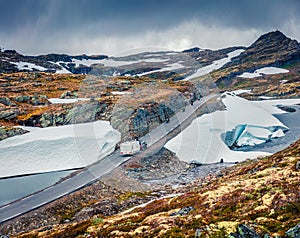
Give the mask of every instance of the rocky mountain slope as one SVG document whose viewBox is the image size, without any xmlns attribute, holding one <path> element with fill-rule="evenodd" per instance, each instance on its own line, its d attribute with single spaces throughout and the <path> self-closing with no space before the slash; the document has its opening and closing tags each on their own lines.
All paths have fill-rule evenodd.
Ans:
<svg viewBox="0 0 300 238">
<path fill-rule="evenodd" d="M 274 31 L 265 34 L 260 37 L 252 44 L 248 47 L 231 47 L 218 50 L 201 49 L 197 47 L 180 52 L 169 51 L 153 52 L 145 52 L 126 56 L 114 57 L 110 57 L 103 55 L 88 56 L 84 55 L 72 56 L 64 54 L 53 54 L 34 56 L 24 56 L 13 50 L 4 50 L 0 51 L 0 72 L 4 73 L 21 72 L 30 72 L 37 71 L 41 72 L 87 74 L 98 76 L 103 78 L 115 76 L 139 77 L 144 76 L 153 79 L 168 79 L 174 81 L 180 80 L 194 76 L 202 81 L 213 82 L 223 91 L 247 87 L 253 89 L 254 94 L 251 96 L 255 97 L 266 92 L 268 96 L 285 97 L 297 96 L 299 92 L 300 43 L 289 38 L 279 31 Z M 289 73 L 281 74 L 263 74 L 253 78 L 241 77 L 244 73 L 252 73 L 264 67 L 277 67 L 286 69 Z M 228 55 L 239 50 L 244 51 L 237 55 L 230 60 Z M 199 74 L 195 74 L 201 67 L 203 72 Z M 229 59 L 223 62 L 224 59 Z"/>
<path fill-rule="evenodd" d="M 261 36 L 253 44 L 248 47 L 238 56 L 234 58 L 220 69 L 212 73 L 211 76 L 219 87 L 223 90 L 242 88 L 248 88 L 253 89 L 254 97 L 264 94 L 277 97 L 294 96 L 299 96 L 300 50 L 300 43 L 289 38 L 279 31 L 274 31 Z M 266 74 L 251 78 L 247 78 L 239 77 L 244 73 L 252 73 L 264 67 L 277 67 L 289 70 L 289 72 L 284 74 Z"/>
<path fill-rule="evenodd" d="M 90 73 L 91 69 L 90 65 L 85 65 L 83 64 L 76 67 L 76 64 L 71 60 L 84 60 L 89 61 L 106 59 L 108 57 L 104 55 L 100 55 L 92 56 L 82 55 L 72 56 L 64 54 L 52 54 L 36 56 L 26 56 L 21 54 L 14 50 L 0 50 L 0 73 L 28 72 L 31 71 L 49 72 L 56 73 L 54 72 L 63 73 L 85 74 Z"/>
<path fill-rule="evenodd" d="M 281 98 L 300 97 L 300 44 L 278 31 L 263 35 L 249 47 L 232 47 L 214 51 L 195 48 L 180 52 L 146 52 L 122 57 L 94 56 L 74 56 L 53 54 L 37 56 L 24 56 L 13 50 L 0 51 L 0 139 L 28 132 L 11 126 L 22 125 L 44 127 L 55 126 L 99 120 L 109 120 L 122 132 L 124 140 L 136 136 L 142 136 L 186 105 L 210 92 L 240 89 L 252 89 L 251 94 L 243 94 L 244 97 L 256 100 L 261 96 Z M 222 172 L 208 171 L 209 176 L 198 180 L 184 178 L 197 169 L 179 161 L 170 151 L 162 151 L 151 157 L 146 157 L 137 162 L 132 161 L 96 183 L 38 210 L 0 226 L 0 234 L 16 234 L 20 237 L 174 237 L 229 237 L 243 237 L 239 232 L 244 230 L 255 237 L 271 235 L 275 237 L 286 237 L 297 230 L 287 231 L 299 224 L 299 197 L 300 141 L 283 151 L 258 161 L 249 161 Z M 182 182 L 178 189 L 159 183 L 154 184 L 152 180 L 175 176 L 179 174 L 184 175 L 176 177 Z M 288 71 L 272 74 L 254 72 L 265 67 L 277 67 Z M 126 213 L 120 213 L 133 206 L 142 204 L 151 200 L 155 201 Z M 74 98 L 75 102 L 63 103 L 51 103 L 52 98 L 66 100 Z M 215 110 L 221 109 L 222 105 L 215 105 L 209 108 Z M 250 73 L 253 77 L 240 77 L 245 73 Z M 240 52 L 231 59 L 230 54 L 236 51 Z M 190 81 L 181 80 L 194 75 Z M 166 194 L 172 194 L 171 197 L 162 197 Z M 85 101 L 75 101 L 84 97 Z"/>
</svg>

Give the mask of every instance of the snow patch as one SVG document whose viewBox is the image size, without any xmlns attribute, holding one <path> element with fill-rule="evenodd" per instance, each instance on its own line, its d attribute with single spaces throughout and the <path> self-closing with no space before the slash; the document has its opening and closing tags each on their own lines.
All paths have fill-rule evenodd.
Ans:
<svg viewBox="0 0 300 238">
<path fill-rule="evenodd" d="M 181 64 L 177 62 L 175 63 L 169 64 L 165 67 L 157 70 L 154 70 L 146 72 L 139 74 L 136 75 L 141 76 L 142 76 L 154 73 L 159 72 L 171 71 L 179 69 L 186 67 Z"/>
<path fill-rule="evenodd" d="M 199 68 L 195 73 L 191 75 L 184 79 L 185 80 L 189 80 L 198 77 L 208 74 L 213 71 L 219 69 L 225 65 L 226 63 L 230 62 L 232 58 L 237 56 L 241 54 L 244 50 L 240 49 L 231 52 L 227 54 L 227 57 L 213 62 L 213 63 L 207 66 Z"/>
<path fill-rule="evenodd" d="M 86 59 L 80 60 L 76 59 L 72 59 L 72 62 L 76 64 L 76 67 L 78 67 L 81 65 L 89 66 L 89 67 L 94 64 L 103 64 L 104 66 L 111 67 L 116 67 L 133 64 L 141 62 L 141 60 L 137 61 L 119 61 L 111 59 L 94 60 L 90 59 Z"/>
<path fill-rule="evenodd" d="M 245 72 L 237 77 L 246 78 L 251 78 L 260 77 L 265 74 L 269 75 L 276 74 L 288 73 L 290 71 L 285 69 L 274 67 L 265 67 L 260 69 L 259 69 L 252 73 L 246 72 Z"/>
<path fill-rule="evenodd" d="M 56 70 L 56 73 L 59 74 L 72 74 L 70 71 L 65 68 L 61 66 L 61 70 Z"/>
<path fill-rule="evenodd" d="M 49 98 L 48 101 L 49 101 L 53 104 L 62 104 L 73 103 L 81 101 L 88 101 L 91 99 L 89 98 L 75 98 L 69 99 L 53 98 Z"/>
<path fill-rule="evenodd" d="M 249 94 L 251 94 L 251 91 L 253 90 L 249 89 L 238 89 L 240 90 L 235 90 L 231 92 L 235 95 L 239 95 L 244 93 Z"/>
<path fill-rule="evenodd" d="M 19 175 L 38 173 L 63 170 L 84 167 L 101 159 L 114 151 L 116 145 L 120 140 L 120 133 L 112 128 L 108 121 L 98 121 L 91 123 L 80 124 L 55 127 L 41 128 L 23 127 L 31 132 L 26 134 L 9 138 L 0 142 L 0 177 L 14 176 Z"/>
<path fill-rule="evenodd" d="M 27 62 L 23 62 L 21 61 L 19 62 L 11 62 L 11 63 L 16 65 L 19 70 L 28 70 L 32 71 L 34 70 L 45 71 L 48 69 L 41 66 L 39 66 L 35 64 Z"/>
<path fill-rule="evenodd" d="M 275 97 L 264 96 L 259 96 L 258 98 L 263 100 L 267 100 L 272 99 Z"/>
<path fill-rule="evenodd" d="M 133 94 L 131 92 L 125 91 L 126 92 L 120 91 L 112 91 L 111 94 L 116 95 L 124 95 Z"/>
<path fill-rule="evenodd" d="M 144 59 L 143 61 L 151 63 L 152 61 L 153 63 L 158 62 L 158 63 L 161 62 L 165 62 L 171 60 L 169 59 L 164 59 L 154 58 L 150 58 L 148 59 Z"/>
</svg>

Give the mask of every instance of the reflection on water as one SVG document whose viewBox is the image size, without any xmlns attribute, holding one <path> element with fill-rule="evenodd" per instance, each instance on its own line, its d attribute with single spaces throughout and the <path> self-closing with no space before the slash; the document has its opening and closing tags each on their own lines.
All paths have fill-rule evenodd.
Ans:
<svg viewBox="0 0 300 238">
<path fill-rule="evenodd" d="M 0 206 L 1 206 L 25 196 L 41 190 L 58 182 L 61 178 L 65 177 L 75 170 L 70 170 L 68 171 L 62 171 L 45 173 L 18 177 L 4 179 L 0 179 Z"/>
</svg>

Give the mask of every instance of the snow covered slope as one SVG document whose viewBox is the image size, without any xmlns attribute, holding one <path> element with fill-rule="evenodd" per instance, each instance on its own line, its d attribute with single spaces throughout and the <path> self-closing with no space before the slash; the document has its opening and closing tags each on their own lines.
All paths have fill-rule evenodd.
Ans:
<svg viewBox="0 0 300 238">
<path fill-rule="evenodd" d="M 120 133 L 112 128 L 108 121 L 98 121 L 92 123 L 69 125 L 57 127 L 37 128 L 25 127 L 31 132 L 20 136 L 16 136 L 0 142 L 0 177 L 14 176 L 19 175 L 36 173 L 63 170 L 82 167 L 95 162 L 114 151 L 116 143 L 120 140 Z"/>
<path fill-rule="evenodd" d="M 222 100 L 226 107 L 226 111 L 217 111 L 213 113 L 201 116 L 193 121 L 191 125 L 174 138 L 167 143 L 165 147 L 176 153 L 179 158 L 184 161 L 189 162 L 195 161 L 203 163 L 212 163 L 219 162 L 223 158 L 225 162 L 232 162 L 241 161 L 250 158 L 254 158 L 258 156 L 267 155 L 267 153 L 261 152 L 251 152 L 231 151 L 221 138 L 224 133 L 233 130 L 234 134 L 233 141 L 236 145 L 252 145 L 266 142 L 269 138 L 279 137 L 285 134 L 282 132 L 289 129 L 284 125 L 269 112 L 258 106 L 252 102 L 237 96 L 232 93 L 223 93 Z"/>
</svg>

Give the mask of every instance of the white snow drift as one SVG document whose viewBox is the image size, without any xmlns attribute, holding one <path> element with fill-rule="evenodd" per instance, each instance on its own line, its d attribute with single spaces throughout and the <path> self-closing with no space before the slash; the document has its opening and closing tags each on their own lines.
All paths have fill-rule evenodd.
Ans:
<svg viewBox="0 0 300 238">
<path fill-rule="evenodd" d="M 183 68 L 185 67 L 181 64 L 177 62 L 177 63 L 168 64 L 166 67 L 156 70 L 154 70 L 138 74 L 136 75 L 141 76 L 142 76 L 158 72 L 172 71 Z"/>
<path fill-rule="evenodd" d="M 284 135 L 283 131 L 289 129 L 284 125 L 269 112 L 258 106 L 254 103 L 245 99 L 239 97 L 232 93 L 223 93 L 222 100 L 226 107 L 226 111 L 217 111 L 213 113 L 204 115 L 194 120 L 191 125 L 174 138 L 167 143 L 166 147 L 177 154 L 180 159 L 187 162 L 195 161 L 203 163 L 212 163 L 219 162 L 222 157 L 225 162 L 234 162 L 269 154 L 262 152 L 243 152 L 230 150 L 220 137 L 225 132 L 235 129 L 234 140 L 237 145 L 254 145 L 266 142 L 269 138 L 279 137 Z"/>
<path fill-rule="evenodd" d="M 30 133 L 6 139 L 0 142 L 0 177 L 14 176 L 19 175 L 46 172 L 63 170 L 82 167 L 86 166 L 96 161 L 113 152 L 116 144 L 120 139 L 120 133 L 112 128 L 108 121 L 99 121 L 91 123 L 70 125 L 57 127 L 39 128 L 23 127 L 31 132 Z"/>
<path fill-rule="evenodd" d="M 53 104 L 65 104 L 78 102 L 83 101 L 88 101 L 91 99 L 89 98 L 69 98 L 71 99 L 67 98 L 69 99 L 54 98 L 50 98 L 47 100 Z"/>
<path fill-rule="evenodd" d="M 29 70 L 33 71 L 34 69 L 37 70 L 42 71 L 46 71 L 47 69 L 41 66 L 39 66 L 35 64 L 27 62 L 23 62 L 21 61 L 19 62 L 11 62 L 11 63 L 16 65 L 19 70 Z"/>
<path fill-rule="evenodd" d="M 277 74 L 288 73 L 289 71 L 290 70 L 274 67 L 266 67 L 259 69 L 253 72 L 254 73 L 245 72 L 237 77 L 246 78 L 251 78 L 260 77 L 265 74 L 268 75 Z"/>
</svg>

